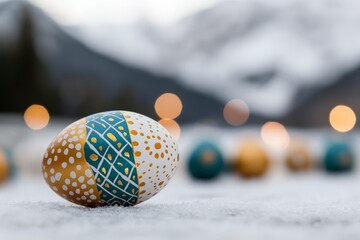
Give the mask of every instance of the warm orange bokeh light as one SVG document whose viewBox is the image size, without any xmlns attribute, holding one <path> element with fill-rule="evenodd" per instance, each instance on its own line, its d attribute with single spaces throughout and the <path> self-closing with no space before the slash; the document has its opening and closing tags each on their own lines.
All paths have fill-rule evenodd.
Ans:
<svg viewBox="0 0 360 240">
<path fill-rule="evenodd" d="M 182 103 L 180 99 L 177 95 L 170 93 L 165 93 L 160 96 L 157 99 L 155 103 L 155 110 L 158 116 L 163 119 L 174 119 L 180 115 L 182 110 Z"/>
<path fill-rule="evenodd" d="M 264 142 L 271 147 L 277 150 L 283 150 L 288 146 L 290 139 L 289 135 L 285 127 L 281 124 L 277 122 L 267 122 L 262 126 L 261 131 L 261 135 Z"/>
<path fill-rule="evenodd" d="M 331 125 L 336 131 L 343 132 L 347 132 L 351 130 L 352 130 L 356 123 L 356 116 L 354 112 L 350 107 L 343 105 L 338 105 L 331 110 L 329 117 L 329 121 Z"/>
<path fill-rule="evenodd" d="M 181 129 L 179 125 L 178 125 L 176 121 L 169 119 L 161 119 L 159 122 L 160 124 L 168 130 L 175 141 L 178 141 L 179 137 L 180 139 Z"/>
<path fill-rule="evenodd" d="M 44 106 L 35 104 L 27 108 L 24 114 L 24 119 L 28 127 L 34 130 L 39 130 L 47 126 L 49 122 L 50 117 L 49 114 L 47 110 Z"/>
<path fill-rule="evenodd" d="M 225 105 L 223 112 L 224 117 L 227 123 L 234 126 L 239 126 L 243 124 L 248 120 L 249 114 L 249 109 L 246 103 L 243 101 L 239 99 L 234 99 L 230 101 Z"/>
</svg>

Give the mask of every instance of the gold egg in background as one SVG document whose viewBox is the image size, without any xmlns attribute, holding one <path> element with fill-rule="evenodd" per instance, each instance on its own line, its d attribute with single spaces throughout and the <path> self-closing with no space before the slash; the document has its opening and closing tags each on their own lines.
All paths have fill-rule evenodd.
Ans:
<svg viewBox="0 0 360 240">
<path fill-rule="evenodd" d="M 263 176 L 268 170 L 270 165 L 270 160 L 267 154 L 261 145 L 257 141 L 253 140 L 248 140 L 242 142 L 239 146 L 239 148 L 234 158 L 234 168 L 237 173 L 246 178 L 257 177 Z"/>
<path fill-rule="evenodd" d="M 302 172 L 310 170 L 314 166 L 314 162 L 311 156 L 308 148 L 305 144 L 298 142 L 299 143 L 294 143 L 290 145 L 286 154 L 285 160 L 285 164 L 288 169 L 293 172 Z"/>
<path fill-rule="evenodd" d="M 0 149 L 0 184 L 2 184 L 6 182 L 10 177 L 10 167 L 8 161 L 8 160 L 4 151 Z"/>
</svg>

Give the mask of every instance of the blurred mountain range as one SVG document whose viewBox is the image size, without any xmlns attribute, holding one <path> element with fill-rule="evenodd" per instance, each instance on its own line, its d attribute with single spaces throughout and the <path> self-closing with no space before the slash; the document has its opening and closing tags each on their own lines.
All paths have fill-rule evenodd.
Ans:
<svg viewBox="0 0 360 240">
<path fill-rule="evenodd" d="M 187 17 L 172 26 L 161 27 L 144 20 L 125 26 L 97 25 L 61 26 L 36 7 L 24 1 L 12 1 L 0 4 L 0 111 L 14 111 L 23 112 L 29 102 L 45 104 L 52 113 L 59 115 L 80 116 L 111 109 L 124 109 L 136 111 L 156 118 L 153 105 L 157 97 L 164 92 L 175 92 L 183 101 L 184 107 L 179 122 L 209 121 L 223 124 L 222 111 L 225 102 L 234 98 L 246 100 L 251 112 L 249 123 L 258 123 L 268 119 L 275 120 L 291 125 L 303 126 L 326 125 L 329 111 L 336 104 L 348 104 L 360 113 L 360 80 L 360 30 L 360 16 L 356 1 L 247 1 L 226 1 Z"/>
<path fill-rule="evenodd" d="M 221 116 L 217 113 L 222 111 L 223 105 L 219 100 L 205 94 L 180 85 L 177 81 L 139 69 L 112 59 L 91 49 L 65 32 L 64 29 L 47 16 L 43 11 L 24 1 L 10 1 L 0 5 L 0 77 L 1 81 L 0 94 L 0 111 L 14 111 L 23 112 L 30 103 L 40 103 L 48 107 L 52 114 L 66 116 L 82 116 L 96 112 L 114 109 L 124 109 L 139 112 L 155 118 L 154 104 L 157 97 L 165 92 L 173 92 L 183 100 L 184 110 L 178 121 L 183 122 L 217 118 L 221 121 Z"/>
<path fill-rule="evenodd" d="M 186 17 L 174 25 L 163 27 L 153 25 L 146 21 L 141 21 L 129 26 L 104 26 L 82 25 L 77 27 L 73 34 L 94 48 L 112 57 L 155 72 L 161 72 L 170 76 L 175 76 L 181 83 L 206 93 L 211 94 L 224 102 L 233 98 L 245 99 L 253 113 L 272 119 L 282 119 L 292 122 L 297 110 L 313 104 L 316 94 L 331 87 L 340 85 L 344 75 L 356 68 L 360 62 L 360 5 L 358 1 L 351 0 L 347 1 L 336 0 L 328 1 L 296 0 L 292 1 L 282 0 L 271 1 L 263 0 L 244 0 L 242 1 L 224 1 L 214 6 Z M 327 95 L 328 101 L 321 106 L 326 113 L 321 122 L 327 121 L 328 112 L 334 104 L 349 103 L 341 94 L 334 93 Z M 111 44 L 102 44 L 104 39 L 110 39 Z M 310 116 L 306 122 L 315 120 Z M 139 50 L 147 55 L 140 55 Z"/>
</svg>

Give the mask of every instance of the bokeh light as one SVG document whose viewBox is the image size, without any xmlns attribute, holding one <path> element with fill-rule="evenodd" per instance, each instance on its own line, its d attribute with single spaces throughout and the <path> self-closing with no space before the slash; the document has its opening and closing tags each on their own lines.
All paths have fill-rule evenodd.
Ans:
<svg viewBox="0 0 360 240">
<path fill-rule="evenodd" d="M 331 110 L 329 117 L 329 121 L 331 125 L 336 131 L 343 132 L 347 132 L 353 129 L 356 123 L 356 116 L 354 112 L 350 107 L 343 105 L 338 105 Z"/>
<path fill-rule="evenodd" d="M 46 127 L 48 125 L 50 118 L 49 114 L 47 110 L 44 106 L 35 104 L 27 108 L 24 114 L 24 120 L 28 127 L 34 130 L 39 130 Z"/>
<path fill-rule="evenodd" d="M 233 126 L 239 126 L 245 123 L 248 119 L 250 111 L 246 103 L 243 101 L 239 99 L 234 99 L 230 101 L 225 105 L 223 112 L 224 117 L 227 123 Z"/>
<path fill-rule="evenodd" d="M 285 127 L 281 124 L 277 122 L 267 122 L 262 126 L 261 131 L 261 136 L 263 140 L 267 145 L 276 150 L 283 150 L 289 145 L 290 139 L 289 135 Z"/>
<path fill-rule="evenodd" d="M 181 113 L 182 109 L 182 103 L 179 97 L 176 95 L 172 93 L 164 93 L 158 97 L 155 103 L 155 110 L 158 116 L 163 119 L 174 119 L 178 117 Z"/>
<path fill-rule="evenodd" d="M 177 122 L 171 119 L 162 119 L 158 122 L 167 129 L 170 133 L 173 139 L 177 142 L 180 137 L 181 131 L 181 129 Z"/>
</svg>

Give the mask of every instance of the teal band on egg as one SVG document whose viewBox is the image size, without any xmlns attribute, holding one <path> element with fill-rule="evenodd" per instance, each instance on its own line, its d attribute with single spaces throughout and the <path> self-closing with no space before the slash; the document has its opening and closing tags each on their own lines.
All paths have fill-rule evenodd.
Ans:
<svg viewBox="0 0 360 240">
<path fill-rule="evenodd" d="M 128 206 L 135 205 L 138 199 L 138 191 L 139 189 L 137 167 L 133 153 L 133 148 L 126 120 L 122 113 L 118 112 L 105 112 L 101 114 L 92 115 L 86 118 L 86 140 L 84 148 L 85 158 L 92 170 L 94 175 L 100 199 L 108 205 L 117 205 Z"/>
</svg>

